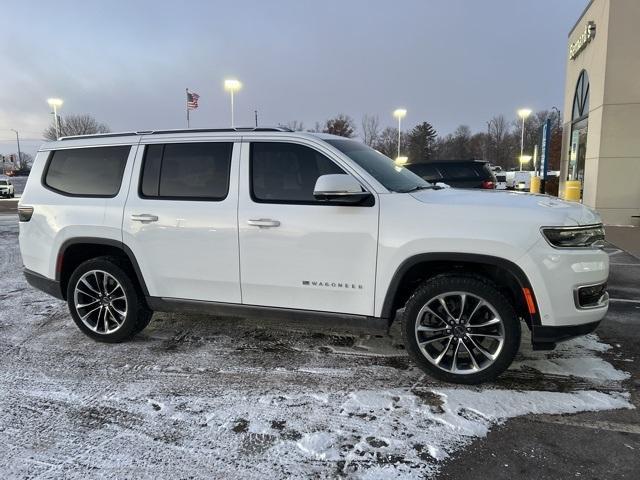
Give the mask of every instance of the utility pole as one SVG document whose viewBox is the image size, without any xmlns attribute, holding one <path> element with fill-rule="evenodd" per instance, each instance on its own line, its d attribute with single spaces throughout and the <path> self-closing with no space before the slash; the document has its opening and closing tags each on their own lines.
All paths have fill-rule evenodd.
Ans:
<svg viewBox="0 0 640 480">
<path fill-rule="evenodd" d="M 256 110 L 254 110 L 255 120 L 255 126 L 257 129 L 258 125 L 258 111 Z"/>
</svg>

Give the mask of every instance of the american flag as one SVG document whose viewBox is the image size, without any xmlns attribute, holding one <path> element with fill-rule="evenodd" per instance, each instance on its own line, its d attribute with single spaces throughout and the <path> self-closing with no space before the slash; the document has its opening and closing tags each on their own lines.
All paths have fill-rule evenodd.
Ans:
<svg viewBox="0 0 640 480">
<path fill-rule="evenodd" d="M 198 103 L 199 95 L 196 93 L 187 91 L 187 108 L 190 110 L 194 110 L 198 108 Z"/>
</svg>

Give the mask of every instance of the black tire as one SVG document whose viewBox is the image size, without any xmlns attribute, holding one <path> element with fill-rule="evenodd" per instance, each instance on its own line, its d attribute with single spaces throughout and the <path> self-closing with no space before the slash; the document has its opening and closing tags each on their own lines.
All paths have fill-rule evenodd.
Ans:
<svg viewBox="0 0 640 480">
<path fill-rule="evenodd" d="M 476 384 L 493 380 L 510 366 L 520 346 L 521 330 L 520 321 L 511 302 L 500 292 L 495 284 L 481 277 L 443 274 L 427 280 L 420 285 L 406 303 L 402 319 L 402 330 L 406 348 L 412 360 L 429 375 L 447 382 L 466 384 Z M 456 310 L 461 320 L 461 325 L 469 327 L 460 329 L 454 322 L 448 326 L 449 316 L 446 322 L 439 322 L 449 310 L 439 310 L 437 315 L 425 314 L 430 325 L 434 325 L 439 333 L 432 332 L 422 333 L 417 331 L 417 322 L 423 322 L 418 316 L 425 305 L 433 306 L 433 311 L 439 306 L 440 296 L 444 295 L 445 303 L 451 298 L 461 297 L 461 293 L 465 294 L 465 300 L 461 300 L 458 304 L 468 303 L 464 308 Z M 492 360 L 475 347 L 480 346 L 484 351 L 485 345 L 480 341 L 487 341 L 496 347 L 493 353 L 487 348 L 486 352 L 497 356 Z M 458 344 L 462 355 L 453 361 L 455 355 L 447 343 L 454 334 L 453 342 Z M 434 363 L 439 361 L 428 351 L 423 352 L 418 343 L 419 336 L 424 349 L 432 349 L 436 353 L 445 352 L 438 366 Z M 502 323 L 483 327 L 492 312 L 496 312 Z M 468 365 L 467 373 L 457 373 L 456 366 L 459 358 Z M 481 299 L 489 306 L 481 306 L 474 313 L 472 300 Z M 484 333 L 502 336 L 502 345 L 498 347 L 500 341 L 484 337 Z M 442 339 L 435 342 L 424 342 L 440 335 Z M 499 328 L 499 332 L 486 331 Z M 429 338 L 422 335 L 434 335 Z M 449 368 L 445 367 L 449 361 Z M 440 328 L 440 324 L 446 327 Z"/>
<path fill-rule="evenodd" d="M 137 334 L 141 332 L 148 326 L 152 319 L 153 311 L 149 310 L 146 306 L 139 312 L 139 317 L 135 328 L 133 334 Z"/>
<path fill-rule="evenodd" d="M 72 318 L 80 330 L 94 340 L 109 343 L 117 343 L 127 340 L 143 330 L 151 320 L 152 312 L 147 307 L 127 264 L 118 258 L 105 256 L 88 260 L 79 265 L 70 277 L 67 288 L 67 302 Z M 96 322 L 97 331 L 89 327 L 82 319 L 75 302 L 76 298 L 75 293 L 76 287 L 85 274 L 92 271 L 105 272 L 114 280 L 118 282 L 123 293 L 121 298 L 125 298 L 126 304 L 118 304 L 126 307 L 124 316 L 116 316 L 120 323 L 116 328 L 117 323 L 109 319 L 109 324 L 115 329 L 111 332 L 101 332 Z M 93 283 L 93 287 L 102 292 L 98 285 Z M 107 326 L 107 320 L 103 319 L 103 326 Z M 115 313 L 109 318 L 116 320 Z M 89 291 L 88 287 L 83 287 L 83 291 Z M 89 310 L 81 310 L 84 315 Z M 89 293 L 97 296 L 94 290 Z"/>
</svg>

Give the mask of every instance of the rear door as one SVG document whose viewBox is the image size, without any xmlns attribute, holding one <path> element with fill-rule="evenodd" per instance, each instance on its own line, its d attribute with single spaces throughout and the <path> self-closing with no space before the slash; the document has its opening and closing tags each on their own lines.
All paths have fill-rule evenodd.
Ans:
<svg viewBox="0 0 640 480">
<path fill-rule="evenodd" d="M 297 141 L 268 140 L 247 142 L 243 145 L 240 177 L 239 221 L 242 295 L 244 304 L 365 315 L 373 315 L 374 304 L 379 202 L 376 197 L 367 205 L 342 205 L 314 199 L 313 191 L 317 178 L 325 174 L 354 174 L 328 148 L 297 139 Z M 357 175 L 353 175 L 365 189 L 371 191 Z"/>
<path fill-rule="evenodd" d="M 123 220 L 123 241 L 134 253 L 151 296 L 221 302 L 240 303 L 237 215 L 237 177 L 241 144 L 232 138 L 216 137 L 180 138 L 148 136 L 142 140 L 137 157 Z"/>
</svg>

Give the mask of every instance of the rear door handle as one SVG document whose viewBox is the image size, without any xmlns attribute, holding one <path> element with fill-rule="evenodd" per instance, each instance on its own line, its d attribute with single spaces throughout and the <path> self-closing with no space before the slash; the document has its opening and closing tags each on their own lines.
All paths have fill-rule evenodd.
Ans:
<svg viewBox="0 0 640 480">
<path fill-rule="evenodd" d="M 131 217 L 130 217 L 132 221 L 138 221 L 144 223 L 154 222 L 158 221 L 158 216 L 149 214 L 132 214 Z"/>
<path fill-rule="evenodd" d="M 246 222 L 252 226 L 256 226 L 260 228 L 263 228 L 276 227 L 280 226 L 280 222 L 278 220 L 266 219 L 263 218 L 259 219 L 250 219 Z"/>
</svg>

